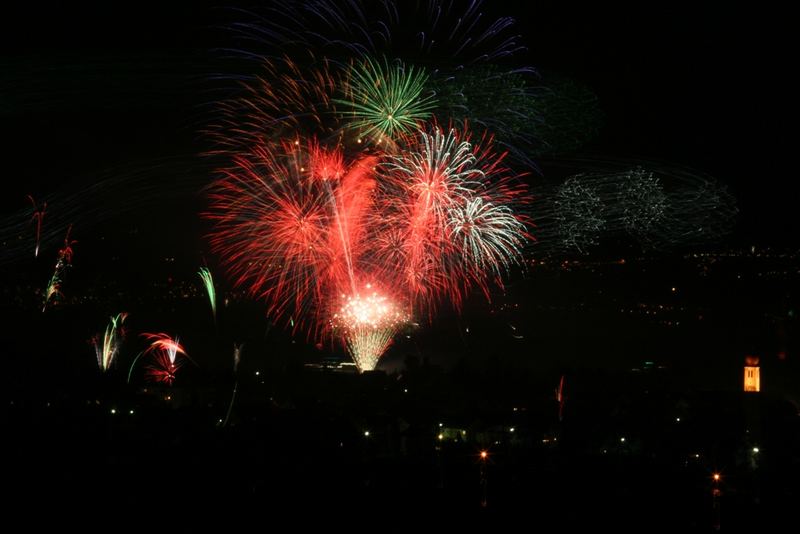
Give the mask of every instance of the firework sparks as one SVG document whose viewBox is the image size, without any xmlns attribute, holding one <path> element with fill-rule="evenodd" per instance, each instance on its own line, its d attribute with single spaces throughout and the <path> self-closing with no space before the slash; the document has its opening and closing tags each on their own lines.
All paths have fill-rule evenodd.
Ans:
<svg viewBox="0 0 800 534">
<path fill-rule="evenodd" d="M 238 377 L 234 384 L 231 400 L 224 419 L 221 424 L 222 428 L 228 425 L 237 393 L 238 389 Z M 243 348 L 243 344 L 234 344 L 233 358 L 234 362 L 234 375 L 237 375 L 239 365 L 241 358 L 241 353 Z"/>
<path fill-rule="evenodd" d="M 590 183 L 586 183 L 581 176 L 574 176 L 563 183 L 557 192 L 557 196 L 555 201 L 563 242 L 566 246 L 582 252 L 591 246 L 596 244 L 600 231 L 606 226 L 605 205 L 597 189 Z"/>
<path fill-rule="evenodd" d="M 178 338 L 172 338 L 168 335 L 163 333 L 145 333 L 141 335 L 151 341 L 149 346 L 144 353 L 152 356 L 151 362 L 147 367 L 146 375 L 151 380 L 155 382 L 161 382 L 171 386 L 174 381 L 176 373 L 185 361 L 177 358 L 178 353 L 188 358 L 188 356 L 184 349 L 180 344 Z"/>
<path fill-rule="evenodd" d="M 387 297 L 373 290 L 372 285 L 366 284 L 366 294 L 342 295 L 343 303 L 337 313 L 333 314 L 332 323 L 334 330 L 340 330 L 344 338 L 347 349 L 360 371 L 374 370 L 380 358 L 390 345 L 395 334 L 401 326 L 409 321 L 408 317 L 397 304 Z"/>
<path fill-rule="evenodd" d="M 721 237 L 731 231 L 737 211 L 734 198 L 721 184 L 712 178 L 687 169 L 666 167 L 644 167 L 644 161 L 629 169 L 616 168 L 631 163 L 599 160 L 579 161 L 580 165 L 594 171 L 570 176 L 559 185 L 539 188 L 535 191 L 537 220 L 537 245 L 543 254 L 574 252 L 584 254 L 606 237 L 632 239 L 645 249 L 660 249 L 697 244 Z"/>
<path fill-rule="evenodd" d="M 565 384 L 565 375 L 562 375 L 560 379 L 559 384 L 555 391 L 556 396 L 556 400 L 559 406 L 558 411 L 558 416 L 559 422 L 563 420 L 564 409 L 565 403 L 564 388 Z"/>
<path fill-rule="evenodd" d="M 313 141 L 306 147 L 286 142 L 277 149 L 259 147 L 250 158 L 236 158 L 237 168 L 226 173 L 226 177 L 217 183 L 208 216 L 218 224 L 211 238 L 212 247 L 221 254 L 237 285 L 248 285 L 253 294 L 266 300 L 270 306 L 270 313 L 277 318 L 294 318 L 297 325 L 312 326 L 328 320 L 322 304 L 343 288 L 352 287 L 365 236 L 364 220 L 371 206 L 370 199 L 375 184 L 372 178 L 373 157 L 363 156 L 345 168 L 338 150 L 320 150 Z M 323 168 L 328 179 L 319 179 Z"/>
<path fill-rule="evenodd" d="M 241 359 L 241 353 L 243 349 L 244 344 L 234 344 L 233 359 L 234 363 L 233 371 L 235 375 L 238 371 L 238 369 Z"/>
<path fill-rule="evenodd" d="M 486 292 L 490 277 L 499 281 L 500 270 L 507 270 L 511 264 L 520 263 L 523 248 L 529 237 L 524 216 L 516 209 L 528 203 L 526 188 L 502 166 L 503 155 L 493 154 L 491 138 L 473 144 L 466 133 L 435 127 L 431 130 L 419 132 L 402 153 L 392 155 L 384 167 L 382 198 L 385 203 L 381 216 L 389 221 L 381 238 L 379 252 L 387 256 L 381 260 L 392 270 L 398 266 L 390 257 L 403 257 L 404 282 L 412 299 L 424 308 L 432 309 L 438 299 L 446 298 L 457 308 L 466 292 L 474 283 Z"/>
<path fill-rule="evenodd" d="M 61 296 L 61 284 L 63 275 L 65 271 L 71 264 L 73 252 L 72 246 L 77 242 L 70 239 L 71 225 L 67 231 L 63 246 L 58 253 L 58 257 L 54 271 L 45 291 L 45 297 L 42 312 L 44 312 L 49 302 Z"/>
<path fill-rule="evenodd" d="M 470 262 L 484 269 L 492 269 L 499 277 L 501 265 L 507 272 L 513 263 L 520 264 L 526 228 L 517 215 L 507 206 L 497 206 L 478 197 L 470 200 L 450 212 L 448 224 L 452 238 L 458 242 L 461 249 Z"/>
<path fill-rule="evenodd" d="M 398 135 L 407 134 L 415 130 L 417 125 L 429 117 L 434 106 L 434 100 L 432 96 L 423 92 L 428 77 L 424 71 L 397 61 L 390 65 L 389 61 L 384 58 L 383 62 L 367 59 L 351 66 L 346 91 L 347 99 L 336 101 L 345 107 L 344 117 L 350 119 L 349 127 L 357 132 L 360 138 L 371 138 L 379 142 L 384 139 L 394 140 Z"/>
<path fill-rule="evenodd" d="M 198 274 L 203 282 L 205 288 L 209 299 L 213 317 L 216 322 L 216 297 L 215 288 L 212 276 L 210 270 L 204 267 L 199 270 Z"/>
<path fill-rule="evenodd" d="M 316 140 L 260 145 L 248 155 L 237 156 L 212 191 L 211 208 L 207 216 L 216 223 L 210 242 L 238 284 L 267 302 L 270 315 L 293 323 L 293 329 L 307 327 L 310 337 L 342 326 L 342 309 L 332 325 L 329 304 L 335 295 L 351 295 L 353 307 L 366 295 L 359 290 L 364 280 L 397 280 L 396 294 L 405 302 L 431 312 L 444 299 L 458 308 L 465 293 L 475 284 L 488 295 L 488 287 L 521 260 L 528 237 L 525 217 L 515 209 L 527 204 L 527 188 L 502 165 L 503 155 L 492 152 L 492 140 L 484 137 L 474 144 L 466 133 L 436 127 L 403 138 L 398 150 L 391 153 L 361 152 L 346 158 L 343 146 L 325 147 Z M 372 368 L 389 343 L 396 328 L 370 326 L 358 322 L 343 339 L 362 369 Z"/>
<path fill-rule="evenodd" d="M 299 139 L 306 132 L 324 139 L 335 137 L 343 128 L 334 101 L 334 95 L 341 94 L 341 74 L 333 72 L 327 60 L 313 61 L 313 65 L 302 65 L 292 59 L 285 57 L 265 61 L 260 65 L 262 73 L 251 81 L 241 84 L 238 97 L 221 102 L 218 109 L 219 120 L 206 131 L 217 145 L 212 154 L 236 155 L 250 152 L 252 147 L 274 143 L 274 139 L 290 139 L 299 145 Z"/>
<path fill-rule="evenodd" d="M 373 369 L 403 323 L 423 309 L 431 319 L 437 306 L 450 303 L 457 311 L 468 292 L 477 286 L 487 296 L 521 260 L 528 242 L 527 187 L 504 163 L 507 153 L 496 153 L 487 121 L 474 142 L 465 122 L 444 113 L 451 127 L 439 127 L 433 114 L 453 107 L 439 102 L 437 86 L 456 90 L 453 74 L 517 52 L 516 39 L 505 34 L 511 19 L 487 22 L 473 1 L 456 17 L 459 7 L 430 2 L 427 9 L 414 7 L 406 24 L 396 23 L 409 6 L 385 2 L 386 14 L 364 15 L 381 7 L 352 2 L 345 7 L 323 0 L 312 4 L 292 3 L 265 20 L 259 38 L 305 44 L 299 57 L 249 54 L 259 62 L 260 75 L 238 77 L 245 81 L 220 104 L 218 121 L 208 129 L 217 146 L 208 154 L 225 160 L 218 167 L 220 176 L 210 190 L 210 207 L 205 216 L 214 223 L 209 242 L 235 284 L 266 303 L 268 315 L 314 337 L 333 336 L 341 339 L 361 370 Z M 502 105 L 515 108 L 506 114 L 517 119 L 528 95 L 523 68 L 506 73 L 498 66 L 491 91 L 505 91 Z M 405 60 L 394 43 L 420 47 L 426 66 L 447 56 L 447 64 L 424 69 Z M 391 295 L 364 289 L 364 282 L 393 283 Z M 304 32 L 306 21 L 321 17 L 330 31 Z M 509 132 L 524 121 L 498 120 Z M 415 27 L 409 40 L 391 33 Z M 488 68 L 474 74 L 478 85 L 482 82 Z M 247 34 L 257 26 L 241 25 L 236 30 Z M 347 41 L 367 36 L 368 43 Z M 276 37 L 295 27 L 285 39 Z"/>
<path fill-rule="evenodd" d="M 628 179 L 622 182 L 620 195 L 622 204 L 622 219 L 626 230 L 636 235 L 644 237 L 651 233 L 656 225 L 664 218 L 667 205 L 667 196 L 657 178 L 653 174 L 642 169 L 636 169 L 628 174 Z"/>
<path fill-rule="evenodd" d="M 43 204 L 41 208 L 39 208 L 33 197 L 29 194 L 28 197 L 33 207 L 33 211 L 32 220 L 35 224 L 36 228 L 35 252 L 35 257 L 38 257 L 40 245 L 41 229 L 47 205 L 46 200 Z"/>
<path fill-rule="evenodd" d="M 112 317 L 110 322 L 103 335 L 102 342 L 98 335 L 93 341 L 99 367 L 104 372 L 108 371 L 119 351 L 122 340 L 124 336 L 124 332 L 122 325 L 127 317 L 127 313 L 124 312 Z"/>
</svg>

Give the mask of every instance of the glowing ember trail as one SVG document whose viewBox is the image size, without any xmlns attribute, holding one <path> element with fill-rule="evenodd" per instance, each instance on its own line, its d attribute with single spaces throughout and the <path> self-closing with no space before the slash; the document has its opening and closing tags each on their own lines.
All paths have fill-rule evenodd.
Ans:
<svg viewBox="0 0 800 534">
<path fill-rule="evenodd" d="M 32 218 L 36 226 L 35 256 L 38 257 L 39 250 L 40 246 L 41 228 L 47 205 L 46 200 L 43 204 L 41 208 L 38 207 L 34 199 L 31 195 L 27 195 L 33 207 L 34 212 Z"/>
<path fill-rule="evenodd" d="M 116 356 L 118 354 L 124 333 L 122 326 L 128 314 L 123 312 L 111 318 L 111 323 L 107 326 L 101 342 L 99 336 L 94 338 L 93 342 L 99 367 L 104 372 L 108 371 Z"/>
<path fill-rule="evenodd" d="M 45 297 L 42 312 L 44 312 L 49 302 L 61 296 L 61 283 L 64 272 L 71 264 L 72 257 L 73 253 L 72 246 L 76 241 L 70 239 L 71 225 L 67 231 L 63 247 L 59 250 L 57 262 L 52 276 L 45 291 Z"/>
<path fill-rule="evenodd" d="M 199 270 L 198 274 L 200 277 L 203 283 L 209 298 L 211 308 L 214 319 L 216 322 L 216 295 L 215 288 L 212 276 L 210 270 L 204 267 Z"/>
</svg>

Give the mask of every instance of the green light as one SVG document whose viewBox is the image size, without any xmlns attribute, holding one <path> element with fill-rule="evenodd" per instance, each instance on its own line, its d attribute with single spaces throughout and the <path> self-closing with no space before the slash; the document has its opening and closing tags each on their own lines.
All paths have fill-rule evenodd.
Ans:
<svg viewBox="0 0 800 534">
<path fill-rule="evenodd" d="M 215 289 L 211 272 L 206 268 L 204 267 L 199 270 L 198 274 L 201 278 L 203 282 L 208 295 L 213 315 L 216 321 L 216 300 Z"/>
<path fill-rule="evenodd" d="M 423 93 L 428 77 L 424 70 L 405 65 L 398 61 L 390 63 L 385 57 L 382 62 L 367 59 L 351 66 L 346 87 L 346 99 L 335 99 L 336 103 L 344 105 L 346 110 L 343 116 L 351 120 L 350 127 L 360 132 L 359 143 L 362 137 L 375 138 L 380 142 L 385 138 L 393 139 L 399 134 L 408 133 L 414 129 L 418 122 L 426 120 L 430 115 L 434 105 L 433 95 Z"/>
</svg>

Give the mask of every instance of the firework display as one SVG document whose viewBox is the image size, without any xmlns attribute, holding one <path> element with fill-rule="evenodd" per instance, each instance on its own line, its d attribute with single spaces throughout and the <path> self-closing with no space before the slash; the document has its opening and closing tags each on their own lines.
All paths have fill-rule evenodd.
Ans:
<svg viewBox="0 0 800 534">
<path fill-rule="evenodd" d="M 558 223 L 558 230 L 566 246 L 582 251 L 588 246 L 596 244 L 599 232 L 606 226 L 605 207 L 597 189 L 591 184 L 586 184 L 578 177 L 572 177 L 559 186 L 556 192 L 554 202 Z"/>
<path fill-rule="evenodd" d="M 70 239 L 71 225 L 67 231 L 64 241 L 63 247 L 59 251 L 54 271 L 45 290 L 44 301 L 42 312 L 46 310 L 48 304 L 53 300 L 58 298 L 62 295 L 61 290 L 61 285 L 64 273 L 71 266 L 73 251 L 72 246 L 77 242 Z"/>
<path fill-rule="evenodd" d="M 181 345 L 178 338 L 173 338 L 166 334 L 162 333 L 150 334 L 152 333 L 145 333 L 141 335 L 149 340 L 150 344 L 143 354 L 151 356 L 150 362 L 146 368 L 146 375 L 151 381 L 164 383 L 171 386 L 174 381 L 176 373 L 184 363 L 184 359 L 180 359 L 176 356 L 181 355 L 188 358 L 187 354 Z"/>
<path fill-rule="evenodd" d="M 528 167 L 511 170 L 518 158 L 506 164 L 508 151 L 494 149 L 499 142 L 507 146 L 524 121 L 511 122 L 509 114 L 526 115 L 526 68 L 498 72 L 491 62 L 512 55 L 520 46 L 505 34 L 512 20 L 484 21 L 476 3 L 459 8 L 434 1 L 412 9 L 404 4 L 374 5 L 320 1 L 308 4 L 289 2 L 257 31 L 243 24 L 237 30 L 266 44 L 288 44 L 282 58 L 255 56 L 257 75 L 245 77 L 237 96 L 219 103 L 219 120 L 207 129 L 216 145 L 210 155 L 219 157 L 220 177 L 211 189 L 208 217 L 215 225 L 209 240 L 236 284 L 267 303 L 269 315 L 315 337 L 332 335 L 340 339 L 361 370 L 373 369 L 398 329 L 415 315 L 431 318 L 444 303 L 457 310 L 474 287 L 487 295 L 521 261 L 530 240 L 527 187 L 522 179 Z M 498 121 L 477 121 L 473 132 L 465 117 L 452 113 L 480 100 L 454 88 L 454 73 L 466 70 L 477 78 L 495 79 L 506 108 L 515 108 Z M 355 307 L 394 311 L 371 325 L 354 319 Z M 400 34 L 414 28 L 414 51 L 398 46 Z M 377 41 L 360 27 L 375 24 Z M 320 23 L 325 31 L 303 31 Z M 438 38 L 447 27 L 448 38 Z M 460 99 L 447 97 L 457 91 Z"/>
<path fill-rule="evenodd" d="M 428 118 L 434 105 L 432 96 L 423 94 L 427 77 L 423 70 L 415 70 L 413 66 L 407 67 L 399 61 L 390 65 L 388 61 L 379 62 L 367 60 L 354 64 L 349 70 L 345 89 L 347 98 L 338 101 L 344 108 L 343 113 L 349 127 L 361 138 L 373 138 L 380 142 L 382 138 L 395 139 L 400 135 L 411 133 L 419 122 Z"/>
<path fill-rule="evenodd" d="M 532 163 L 526 152 L 536 135 L 537 112 L 534 95 L 537 76 L 531 67 L 504 68 L 497 65 L 524 49 L 511 31 L 513 19 L 504 17 L 494 19 L 484 16 L 481 2 L 444 2 L 433 0 L 419 3 L 397 2 L 340 2 L 320 0 L 313 2 L 286 1 L 253 16 L 255 23 L 241 22 L 231 25 L 237 38 L 248 43 L 246 51 L 234 47 L 227 49 L 236 59 L 256 62 L 251 72 L 230 74 L 232 79 L 243 80 L 239 95 L 220 102 L 220 120 L 208 127 L 216 142 L 216 152 L 252 146 L 253 142 L 289 137 L 300 130 L 326 141 L 332 134 L 345 144 L 394 143 L 398 136 L 413 134 L 419 122 L 435 117 L 463 125 L 469 121 L 474 131 L 496 134 L 499 145 L 526 164 Z M 282 55 L 276 58 L 274 50 L 282 50 Z"/>
<path fill-rule="evenodd" d="M 109 370 L 119 352 L 121 343 L 124 337 L 124 331 L 122 326 L 128 314 L 123 312 L 112 317 L 101 339 L 99 335 L 93 339 L 93 343 L 99 367 L 104 372 Z"/>
<path fill-rule="evenodd" d="M 341 331 L 347 347 L 359 371 L 374 370 L 380 357 L 390 345 L 395 334 L 409 319 L 400 306 L 374 289 L 371 284 L 367 284 L 362 293 L 347 296 L 342 294 L 342 307 L 333 315 L 331 322 L 334 329 Z"/>
<path fill-rule="evenodd" d="M 6 186 L 0 218 L 0 307 L 4 312 L 5 501 L 29 523 L 43 515 L 61 524 L 101 509 L 126 522 L 193 524 L 218 515 L 269 530 L 318 523 L 335 532 L 414 529 L 503 532 L 524 524 L 580 531 L 606 518 L 613 530 L 662 522 L 676 532 L 772 522 L 789 525 L 796 491 L 792 470 L 800 465 L 797 338 L 800 333 L 800 248 L 796 243 L 791 182 L 779 161 L 789 138 L 776 129 L 786 122 L 783 33 L 765 12 L 684 6 L 490 2 L 485 0 L 258 0 L 254 2 L 129 4 L 123 9 L 23 3 L 7 14 L 0 94 Z M 749 30 L 760 26 L 780 39 L 757 39 Z M 761 367 L 762 388 L 747 387 Z"/>
<path fill-rule="evenodd" d="M 39 252 L 41 235 L 41 229 L 44 216 L 46 211 L 47 204 L 45 201 L 40 209 L 32 196 L 28 195 L 28 198 L 32 204 L 34 213 L 33 214 L 32 219 L 36 226 L 35 235 L 35 252 L 34 256 L 37 257 Z"/>
<path fill-rule="evenodd" d="M 216 293 L 212 275 L 208 268 L 203 267 L 198 272 L 208 296 L 213 317 L 216 321 Z"/>
<path fill-rule="evenodd" d="M 430 313 L 446 299 L 457 308 L 470 287 L 477 286 L 485 290 L 515 263 L 519 263 L 528 236 L 524 215 L 513 210 L 526 203 L 526 188 L 503 164 L 503 156 L 493 152 L 491 138 L 472 143 L 468 133 L 433 125 L 405 137 L 385 152 L 370 147 L 359 151 L 336 145 L 325 148 L 319 140 L 275 143 L 257 146 L 251 153 L 235 157 L 231 168 L 226 169 L 211 195 L 212 205 L 207 216 L 217 224 L 210 240 L 237 283 L 267 302 L 273 318 L 291 319 L 314 335 L 329 331 L 338 295 L 345 294 L 357 299 L 360 287 L 375 282 L 385 288 L 390 276 L 396 280 L 391 298 L 409 305 L 409 313 Z M 349 336 L 346 344 L 352 354 L 363 352 L 364 335 Z M 389 343 L 372 339 L 371 345 L 385 348 Z M 390 336 L 391 329 L 381 329 L 381 336 Z"/>
<path fill-rule="evenodd" d="M 683 169 L 666 168 L 653 165 L 650 169 L 638 166 L 628 170 L 584 173 L 570 176 L 558 185 L 538 185 L 532 189 L 536 199 L 537 229 L 536 253 L 546 254 L 575 252 L 584 254 L 600 243 L 603 238 L 624 236 L 633 240 L 645 249 L 665 249 L 681 246 L 688 246 L 711 241 L 731 232 L 737 212 L 735 200 L 722 184 L 712 178 Z"/>
<path fill-rule="evenodd" d="M 732 197 L 714 178 L 652 165 L 600 166 L 581 161 L 556 181 L 529 178 L 540 170 L 533 158 L 577 148 L 596 132 L 599 119 L 594 93 L 578 83 L 542 75 L 529 66 L 515 64 L 521 46 L 509 18 L 488 16 L 481 1 L 378 2 L 321 0 L 310 2 L 285 0 L 252 23 L 236 23 L 228 28 L 246 44 L 221 49 L 242 72 L 218 75 L 228 85 L 215 95 L 213 114 L 202 129 L 211 143 L 199 165 L 179 156 L 140 161 L 135 168 L 121 166 L 92 177 L 92 185 L 48 194 L 0 220 L 3 247 L 0 264 L 30 260 L 30 222 L 35 224 L 35 257 L 66 235 L 44 295 L 43 311 L 61 296 L 62 279 L 72 260 L 72 221 L 83 236 L 87 225 L 126 215 L 202 188 L 208 202 L 202 216 L 209 222 L 208 243 L 234 288 L 265 304 L 268 320 L 284 324 L 316 345 L 345 348 L 361 371 L 374 369 L 398 332 L 411 322 L 432 323 L 441 312 L 461 312 L 471 294 L 495 298 L 531 255 L 586 254 L 609 238 L 631 240 L 648 250 L 703 243 L 729 232 L 737 211 Z M 148 377 L 171 384 L 185 352 L 177 341 L 163 335 L 136 357 L 149 355 Z M 94 342 L 100 368 L 106 372 L 118 353 L 125 314 L 119 314 Z M 198 270 L 219 335 L 225 331 L 217 322 L 217 292 L 222 290 L 206 266 Z M 156 178 L 166 173 L 174 178 L 167 189 Z M 115 201 L 123 189 L 127 202 Z"/>
</svg>

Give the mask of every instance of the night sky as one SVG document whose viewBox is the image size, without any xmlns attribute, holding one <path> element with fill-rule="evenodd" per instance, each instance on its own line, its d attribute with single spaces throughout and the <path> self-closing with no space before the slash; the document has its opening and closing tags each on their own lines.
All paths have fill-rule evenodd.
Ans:
<svg viewBox="0 0 800 534">
<path fill-rule="evenodd" d="M 587 253 L 531 262 L 524 276 L 514 272 L 504 290 L 468 298 L 460 313 L 444 308 L 433 321 L 396 340 L 381 366 L 389 374 L 365 376 L 365 382 L 326 382 L 328 375 L 302 374 L 302 363 L 347 354 L 270 323 L 263 304 L 236 293 L 208 242 L 207 188 L 216 176 L 204 130 L 214 118 L 214 103 L 229 91 L 232 77 L 252 65 L 232 58 L 222 49 L 244 46 L 232 38 L 230 25 L 247 17 L 240 9 L 258 11 L 258 2 L 180 1 L 168 3 L 22 2 L 0 9 L 0 242 L 1 311 L 9 318 L 2 336 L 8 355 L 2 391 L 10 399 L 30 399 L 14 416 L 20 450 L 31 460 L 47 455 L 43 444 L 67 435 L 85 434 L 39 468 L 42 478 L 57 471 L 61 494 L 83 475 L 74 455 L 90 466 L 84 487 L 106 481 L 137 508 L 148 504 L 135 485 L 131 489 L 105 473 L 107 465 L 136 477 L 176 444 L 191 450 L 176 463 L 183 504 L 236 507 L 260 513 L 266 495 L 278 494 L 291 505 L 293 497 L 271 486 L 272 474 L 298 494 L 311 487 L 292 470 L 299 464 L 319 502 L 336 501 L 339 481 L 375 504 L 388 486 L 393 501 L 414 506 L 416 468 L 427 477 L 434 449 L 393 464 L 361 444 L 365 422 L 403 413 L 414 433 L 461 400 L 452 419 L 481 416 L 479 425 L 538 418 L 531 433 L 539 455 L 555 414 L 552 388 L 566 375 L 576 408 L 572 449 L 559 450 L 521 476 L 515 470 L 529 457 L 498 456 L 498 493 L 506 492 L 510 508 L 528 511 L 527 499 L 555 503 L 564 518 L 575 511 L 536 479 L 547 472 L 553 487 L 568 493 L 585 466 L 600 512 L 622 495 L 669 518 L 673 500 L 708 509 L 708 470 L 682 471 L 658 489 L 662 499 L 638 496 L 639 467 L 657 456 L 623 450 L 619 464 L 605 464 L 580 447 L 620 446 L 618 427 L 604 427 L 606 412 L 633 414 L 619 428 L 652 433 L 662 455 L 654 464 L 668 475 L 685 463 L 684 444 L 702 433 L 722 459 L 732 445 L 700 424 L 662 444 L 661 414 L 672 423 L 677 405 L 701 421 L 740 422 L 739 405 L 724 395 L 740 392 L 743 356 L 759 354 L 770 395 L 800 404 L 798 326 L 800 259 L 793 127 L 797 115 L 789 14 L 760 4 L 676 2 L 486 2 L 490 16 L 511 15 L 526 48 L 511 63 L 535 67 L 543 80 L 568 79 L 595 93 L 602 117 L 598 132 L 576 151 L 542 156 L 527 181 L 553 184 L 588 160 L 682 168 L 718 180 L 734 195 L 739 212 L 731 232 L 695 246 L 646 251 L 611 239 Z M 196 388 L 198 401 L 184 412 L 163 410 L 157 395 L 98 373 L 90 338 L 105 328 L 109 315 L 130 311 L 125 367 L 143 343 L 140 332 L 178 332 L 198 365 L 188 367 L 177 390 Z M 41 314 L 41 297 L 69 223 L 74 223 L 75 258 L 64 282 L 66 301 Z M 232 381 L 230 351 L 232 341 L 247 343 L 241 371 L 243 406 L 231 434 L 217 433 L 217 413 L 228 401 Z M 204 264 L 212 267 L 220 296 L 232 298 L 214 327 L 196 270 Z M 474 452 L 458 450 L 452 468 L 468 481 L 452 494 L 429 493 L 459 511 L 475 470 Z M 797 437 L 796 412 L 776 402 L 774 441 L 789 450 Z M 29 195 L 48 202 L 40 257 L 34 260 Z M 106 401 L 143 411 L 128 423 L 109 422 Z M 686 507 L 674 524 L 708 525 L 707 516 Z M 631 477 L 618 483 L 619 494 L 605 492 L 618 467 Z M 14 475 L 33 492 L 39 483 L 21 467 Z M 792 453 L 767 465 L 775 482 Z M 93 459 L 93 440 L 120 448 Z M 791 491 L 777 483 L 775 508 L 792 499 Z M 530 414 L 507 413 L 520 397 L 530 402 Z M 50 400 L 61 398 L 66 416 L 49 416 Z M 207 495 L 206 487 L 233 487 L 229 496 Z M 364 408 L 357 403 L 371 395 L 383 403 Z M 271 452 L 291 458 L 276 469 Z M 408 383 L 425 394 L 406 397 Z M 153 438 L 152 456 L 139 456 Z M 689 478 L 696 493 L 685 492 Z"/>
</svg>

